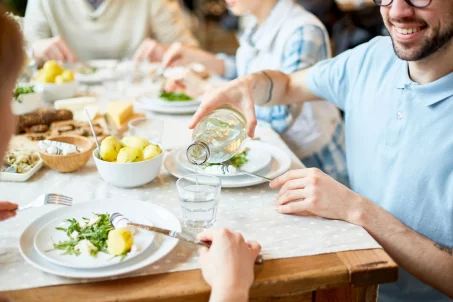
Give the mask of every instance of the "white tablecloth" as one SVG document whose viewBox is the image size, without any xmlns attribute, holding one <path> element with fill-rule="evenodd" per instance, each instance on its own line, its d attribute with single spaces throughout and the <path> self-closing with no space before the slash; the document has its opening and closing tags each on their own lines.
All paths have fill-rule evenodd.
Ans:
<svg viewBox="0 0 453 302">
<path fill-rule="evenodd" d="M 298 217 L 276 213 L 274 205 L 278 190 L 271 190 L 266 183 L 258 186 L 239 189 L 223 189 L 217 218 L 216 227 L 227 227 L 243 233 L 245 238 L 257 240 L 263 245 L 262 253 L 266 259 L 286 258 L 350 250 L 376 248 L 380 247 L 363 228 L 343 222 L 311 217 Z M 59 193 L 75 198 L 75 203 L 110 198 L 123 198 L 127 200 L 141 200 L 162 206 L 174 213 L 181 219 L 181 211 L 175 185 L 175 179 L 162 167 L 161 177 L 146 186 L 136 189 L 120 189 L 105 183 L 98 174 L 94 164 L 91 160 L 87 165 L 76 173 L 63 174 L 44 168 L 26 183 L 14 183 L 0 182 L 0 200 L 9 200 L 24 205 L 35 199 L 38 195 L 46 193 Z M 0 223 L 0 291 L 21 289 L 54 285 L 87 282 L 83 280 L 74 280 L 58 277 L 39 271 L 26 262 L 19 253 L 18 244 L 20 234 L 31 221 L 58 206 L 47 206 L 21 212 L 13 219 Z M 164 259 L 128 276 L 145 275 L 194 269 L 198 268 L 196 249 L 191 243 L 181 243 Z M 190 133 L 186 127 L 189 117 L 165 117 L 164 147 L 171 148 L 186 146 L 190 141 Z M 256 136 L 284 150 L 292 157 L 292 169 L 304 167 L 275 132 L 266 127 L 259 127 Z"/>
</svg>

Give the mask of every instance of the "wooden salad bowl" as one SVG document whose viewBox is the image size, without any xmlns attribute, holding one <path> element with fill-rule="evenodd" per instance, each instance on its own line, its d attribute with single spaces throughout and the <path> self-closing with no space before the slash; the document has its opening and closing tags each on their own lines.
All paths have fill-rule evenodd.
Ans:
<svg viewBox="0 0 453 302">
<path fill-rule="evenodd" d="M 95 147 L 95 144 L 89 139 L 85 137 L 79 136 L 67 136 L 53 136 L 48 138 L 48 140 L 58 141 L 75 145 L 80 149 L 82 149 L 81 153 L 77 153 L 66 155 L 57 155 L 49 154 L 40 150 L 39 149 L 39 153 L 44 163 L 52 169 L 64 173 L 73 172 L 81 168 L 86 165 L 90 158 L 91 154 Z"/>
</svg>

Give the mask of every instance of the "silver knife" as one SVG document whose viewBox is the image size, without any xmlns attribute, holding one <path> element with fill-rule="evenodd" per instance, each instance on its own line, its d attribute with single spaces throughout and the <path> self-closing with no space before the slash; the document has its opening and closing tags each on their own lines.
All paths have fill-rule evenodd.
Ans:
<svg viewBox="0 0 453 302">
<path fill-rule="evenodd" d="M 210 247 L 210 244 L 195 239 L 191 236 L 187 234 L 182 233 L 153 226 L 146 225 L 129 222 L 128 225 L 141 229 L 142 229 L 158 233 L 181 240 L 193 243 L 201 246 Z"/>
<path fill-rule="evenodd" d="M 197 245 L 206 247 L 210 248 L 211 244 L 207 242 L 200 241 L 187 234 L 182 233 L 157 227 L 130 222 L 128 222 L 128 225 L 131 226 L 141 229 L 158 233 L 181 240 L 193 243 Z M 255 260 L 255 264 L 262 264 L 264 260 L 262 255 L 258 255 L 257 259 Z"/>
</svg>

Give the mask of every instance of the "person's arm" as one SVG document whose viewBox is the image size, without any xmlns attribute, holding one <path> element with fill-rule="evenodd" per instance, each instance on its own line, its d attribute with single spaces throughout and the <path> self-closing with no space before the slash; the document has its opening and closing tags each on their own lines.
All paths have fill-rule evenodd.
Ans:
<svg viewBox="0 0 453 302">
<path fill-rule="evenodd" d="M 444 247 L 419 234 L 406 226 L 400 221 L 378 205 L 336 181 L 331 177 L 318 169 L 301 169 L 288 172 L 269 183 L 271 188 L 281 187 L 277 200 L 277 210 L 284 214 L 304 215 L 310 213 L 326 218 L 343 220 L 355 224 L 363 226 L 382 246 L 389 255 L 401 266 L 410 273 L 424 282 L 438 289 L 453 298 L 453 247 Z"/>
<path fill-rule="evenodd" d="M 77 61 L 77 59 L 74 53 L 60 36 L 52 37 L 51 31 L 42 2 L 41 0 L 30 0 L 28 3 L 24 19 L 24 34 L 33 51 L 33 55 L 40 66 L 44 61 L 49 60 L 67 61 L 73 63 Z"/>
<path fill-rule="evenodd" d="M 189 128 L 193 129 L 200 120 L 215 109 L 223 105 L 229 105 L 237 109 L 244 114 L 247 121 L 248 136 L 253 137 L 257 121 L 256 119 L 254 105 L 265 106 L 272 106 L 280 104 L 302 103 L 305 101 L 316 99 L 316 97 L 310 90 L 305 81 L 307 69 L 290 75 L 277 71 L 267 71 L 251 74 L 232 81 L 220 88 L 215 90 L 209 91 L 204 95 L 203 101 L 199 108 L 192 118 Z"/>
<path fill-rule="evenodd" d="M 254 279 L 254 263 L 262 247 L 256 241 L 245 241 L 241 234 L 232 232 L 226 229 L 211 229 L 198 235 L 199 240 L 205 242 L 211 242 L 210 248 L 204 247 L 199 249 L 199 261 L 204 279 L 212 288 L 210 302 L 244 302 L 248 301 L 249 291 Z"/>
<path fill-rule="evenodd" d="M 186 45 L 195 46 L 199 46 L 198 42 L 191 32 L 189 27 L 182 15 L 181 8 L 177 1 L 167 0 L 160 0 L 158 1 L 152 1 L 151 8 L 150 23 L 151 21 L 150 27 L 152 36 L 150 38 L 156 39 L 160 43 L 169 45 L 175 42 L 179 42 Z"/>
<path fill-rule="evenodd" d="M 411 229 L 406 226 L 396 218 L 382 208 L 372 202 L 361 196 L 360 208 L 352 216 L 351 222 L 363 226 L 382 246 L 389 255 L 402 267 L 417 278 L 453 298 L 453 247 L 447 247 L 434 242 Z"/>
<path fill-rule="evenodd" d="M 325 41 L 323 29 L 317 26 L 311 25 L 304 25 L 295 30 L 287 40 L 285 46 L 281 60 L 281 71 L 288 74 L 302 70 L 314 65 L 318 62 L 328 57 L 328 46 Z M 289 105 L 277 105 L 270 107 L 269 106 L 263 107 L 261 106 L 256 108 L 257 119 L 269 123 L 272 128 L 279 133 L 285 132 L 291 125 L 294 120 Z M 289 99 L 286 102 L 294 102 Z M 294 100 L 297 102 L 300 100 Z"/>
<path fill-rule="evenodd" d="M 42 0 L 29 0 L 27 6 L 25 14 L 23 21 L 23 25 L 24 35 L 27 41 L 31 44 L 39 40 L 48 39 L 52 37 L 52 33 L 50 27 L 43 5 Z"/>
</svg>

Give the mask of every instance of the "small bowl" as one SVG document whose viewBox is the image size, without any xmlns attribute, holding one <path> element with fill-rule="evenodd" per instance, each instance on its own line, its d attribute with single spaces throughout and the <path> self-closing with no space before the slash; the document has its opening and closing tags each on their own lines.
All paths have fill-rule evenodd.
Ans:
<svg viewBox="0 0 453 302">
<path fill-rule="evenodd" d="M 161 147 L 162 153 L 158 156 L 152 159 L 139 162 L 127 163 L 119 163 L 103 161 L 99 157 L 97 147 L 93 152 L 93 157 L 99 173 L 104 180 L 105 181 L 115 186 L 123 188 L 134 188 L 142 186 L 154 180 L 160 172 L 164 156 L 164 149 L 159 145 Z"/>
<path fill-rule="evenodd" d="M 94 148 L 94 143 L 87 138 L 80 136 L 55 136 L 53 137 L 49 137 L 48 140 L 58 141 L 75 145 L 83 150 L 83 152 L 66 155 L 57 155 L 49 154 L 40 150 L 39 153 L 42 159 L 46 165 L 55 170 L 61 172 L 65 173 L 69 172 L 73 172 L 81 168 L 86 165 L 90 158 L 91 153 Z"/>
<path fill-rule="evenodd" d="M 44 100 L 48 102 L 52 102 L 56 100 L 70 98 L 75 96 L 77 92 L 78 86 L 77 80 L 72 82 L 62 83 L 57 84 L 53 83 L 35 83 L 35 88 L 36 86 L 37 91 L 42 92 Z"/>
<path fill-rule="evenodd" d="M 35 92 L 33 93 L 27 94 L 23 94 L 18 97 L 18 100 L 13 100 L 12 107 L 13 113 L 16 115 L 20 115 L 32 112 L 41 107 L 42 105 L 42 93 Z"/>
</svg>

